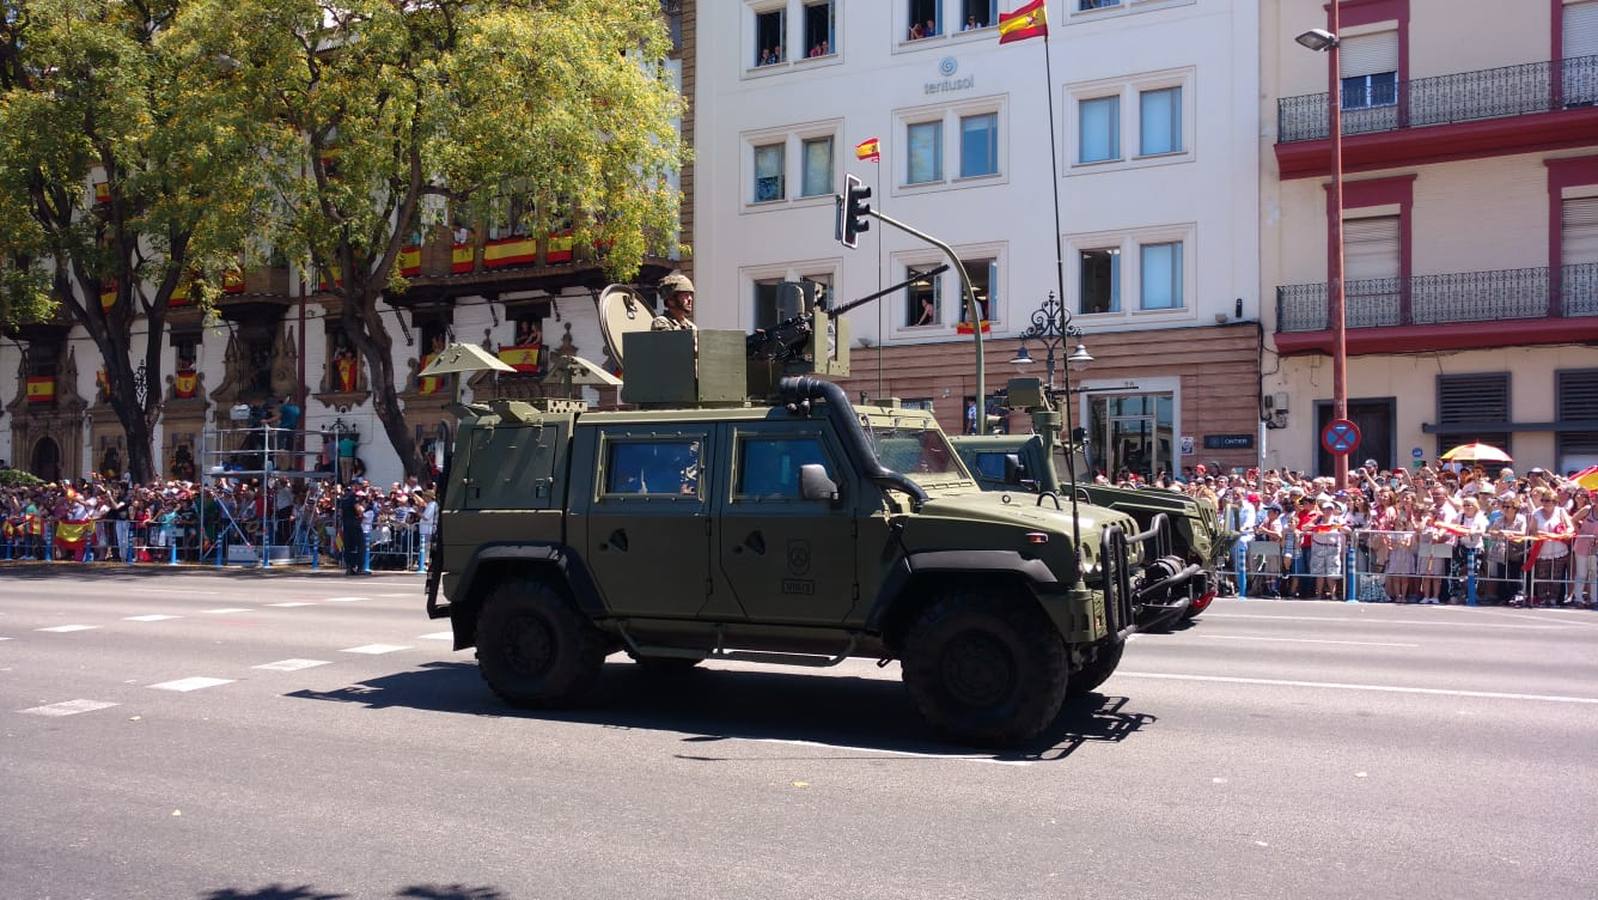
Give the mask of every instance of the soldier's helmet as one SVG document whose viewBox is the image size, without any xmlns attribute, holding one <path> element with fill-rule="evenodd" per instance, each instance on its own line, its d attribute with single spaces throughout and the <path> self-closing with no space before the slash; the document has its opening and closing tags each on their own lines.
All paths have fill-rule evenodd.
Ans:
<svg viewBox="0 0 1598 900">
<path fill-rule="evenodd" d="M 673 273 L 663 277 L 657 286 L 662 303 L 668 301 L 679 292 L 695 293 L 694 286 L 688 277 L 680 273 Z"/>
</svg>

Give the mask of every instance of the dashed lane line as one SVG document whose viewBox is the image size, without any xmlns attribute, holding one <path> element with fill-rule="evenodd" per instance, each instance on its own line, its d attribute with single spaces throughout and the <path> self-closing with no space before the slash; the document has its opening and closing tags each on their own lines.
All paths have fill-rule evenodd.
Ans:
<svg viewBox="0 0 1598 900">
<path fill-rule="evenodd" d="M 51 717 L 60 717 L 95 711 L 118 706 L 119 703 L 86 699 L 75 699 L 57 703 L 18 710 L 23 714 Z"/>
<path fill-rule="evenodd" d="M 231 607 L 229 608 L 221 608 L 202 610 L 202 613 L 215 615 L 244 613 L 252 611 L 250 608 L 237 608 Z"/>
<path fill-rule="evenodd" d="M 1181 681 L 1326 689 L 1506 700 L 1598 705 L 1598 697 L 1584 697 L 1565 695 L 1549 695 L 1416 687 L 1406 686 L 1311 681 L 1188 674 L 1117 671 L 1113 677 L 1138 678 Z"/>
<path fill-rule="evenodd" d="M 124 617 L 124 621 L 143 622 L 155 622 L 164 621 L 182 618 L 182 616 L 166 614 L 147 614 L 134 616 Z"/>
<path fill-rule="evenodd" d="M 446 641 L 453 640 L 454 636 L 453 632 L 449 631 L 440 631 L 419 636 L 418 639 L 425 640 L 435 640 Z"/>
<path fill-rule="evenodd" d="M 177 692 L 186 692 L 233 683 L 235 679 L 197 676 L 149 685 L 150 688 Z"/>
<path fill-rule="evenodd" d="M 1420 644 L 1410 643 L 1317 639 L 1290 638 L 1200 633 L 1194 633 L 1192 637 L 1208 639 L 1298 643 L 1325 645 L 1369 646 L 1401 648 L 1419 648 Z"/>
<path fill-rule="evenodd" d="M 1551 630 L 1565 630 L 1566 626 L 1562 624 L 1549 624 L 1545 625 L 1529 624 L 1524 625 L 1494 622 L 1467 622 L 1463 621 L 1363 618 L 1336 616 L 1290 615 L 1266 615 L 1243 613 L 1221 613 L 1206 611 L 1203 615 L 1203 619 L 1244 619 L 1278 621 L 1304 621 L 1322 623 L 1353 623 L 1367 625 L 1389 625 L 1394 624 L 1417 625 L 1434 625 L 1450 627 L 1471 627 L 1495 629 Z"/>
<path fill-rule="evenodd" d="M 101 626 L 95 625 L 73 624 L 63 625 L 46 627 L 35 629 L 38 632 L 61 633 L 69 633 L 97 629 Z"/>
<path fill-rule="evenodd" d="M 345 649 L 339 652 L 358 654 L 377 655 L 410 649 L 410 646 L 375 643 Z"/>
<path fill-rule="evenodd" d="M 359 602 L 368 599 L 363 596 L 342 596 L 325 598 L 323 602 L 338 603 Z"/>
<path fill-rule="evenodd" d="M 280 608 L 295 608 L 315 605 L 314 603 L 305 601 L 289 601 L 285 602 L 270 603 L 265 606 Z"/>
<path fill-rule="evenodd" d="M 330 664 L 330 661 L 296 658 L 291 658 L 254 666 L 253 669 L 284 672 L 292 672 Z"/>
</svg>

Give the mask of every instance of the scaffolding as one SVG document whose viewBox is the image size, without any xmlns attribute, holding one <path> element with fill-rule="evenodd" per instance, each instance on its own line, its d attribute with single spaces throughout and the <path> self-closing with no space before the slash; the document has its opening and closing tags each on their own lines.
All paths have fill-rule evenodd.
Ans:
<svg viewBox="0 0 1598 900">
<path fill-rule="evenodd" d="M 198 505 L 198 560 L 203 563 L 213 557 L 217 568 L 229 564 L 254 565 L 266 568 L 275 564 L 318 564 L 321 550 L 315 512 L 326 483 L 339 475 L 338 445 L 343 432 L 293 430 L 264 425 L 203 430 L 196 454 L 201 474 L 201 499 Z M 224 482 L 259 480 L 258 510 L 246 510 L 233 507 Z M 277 503 L 279 491 L 286 487 L 303 499 L 282 508 Z M 279 510 L 287 510 L 292 529 L 287 535 Z M 331 470 L 317 469 L 316 462 L 329 461 Z M 216 537 L 206 526 L 209 509 Z M 258 524 L 254 541 L 247 525 Z M 305 484 L 303 492 L 292 488 L 296 481 Z"/>
</svg>

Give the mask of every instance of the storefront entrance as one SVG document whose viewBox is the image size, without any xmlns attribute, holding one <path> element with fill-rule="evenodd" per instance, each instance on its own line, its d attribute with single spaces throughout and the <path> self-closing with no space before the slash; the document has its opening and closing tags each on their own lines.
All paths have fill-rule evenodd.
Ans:
<svg viewBox="0 0 1598 900">
<path fill-rule="evenodd" d="M 1095 393 L 1087 398 L 1088 416 L 1086 457 L 1094 474 L 1103 473 L 1113 481 L 1126 472 L 1150 481 L 1161 473 L 1180 474 L 1175 464 L 1175 400 L 1173 391 L 1151 391 L 1125 394 Z"/>
<path fill-rule="evenodd" d="M 31 455 L 30 472 L 46 482 L 55 482 L 61 478 L 61 455 L 59 446 L 53 438 L 43 437 L 35 444 Z"/>
</svg>

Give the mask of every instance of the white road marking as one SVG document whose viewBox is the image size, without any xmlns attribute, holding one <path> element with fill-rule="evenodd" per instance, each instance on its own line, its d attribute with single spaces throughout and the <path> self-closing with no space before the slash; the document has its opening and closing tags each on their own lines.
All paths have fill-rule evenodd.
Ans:
<svg viewBox="0 0 1598 900">
<path fill-rule="evenodd" d="M 12 637 L 4 636 L 0 636 L 0 641 L 4 641 L 13 640 L 13 638 Z"/>
<path fill-rule="evenodd" d="M 157 622 L 181 618 L 183 616 L 163 614 L 149 614 L 144 615 L 124 617 L 124 621 L 147 622 Z"/>
<path fill-rule="evenodd" d="M 1267 642 L 1282 642 L 1316 644 L 1366 646 L 1392 647 L 1399 648 L 1419 648 L 1420 644 L 1410 643 L 1362 641 L 1319 639 L 1288 638 L 1236 635 L 1226 635 L 1203 633 L 1195 633 L 1194 637 L 1210 639 L 1262 641 Z"/>
<path fill-rule="evenodd" d="M 289 672 L 330 664 L 330 661 L 310 659 L 292 658 L 254 666 L 254 669 L 274 671 Z"/>
<path fill-rule="evenodd" d="M 169 589 L 165 588 L 149 588 L 131 587 L 121 589 L 121 592 L 128 593 L 178 594 L 209 595 L 215 595 L 221 592 L 216 590 Z"/>
<path fill-rule="evenodd" d="M 101 626 L 92 625 L 72 624 L 66 625 L 54 626 L 34 629 L 39 632 L 62 633 L 67 633 L 97 629 Z"/>
<path fill-rule="evenodd" d="M 384 654 L 411 648 L 404 645 L 394 645 L 377 643 L 345 649 L 339 652 L 373 655 Z"/>
<path fill-rule="evenodd" d="M 179 692 L 185 692 L 232 683 L 234 679 L 195 676 L 166 682 L 149 685 L 150 688 Z"/>
<path fill-rule="evenodd" d="M 84 699 L 75 699 L 62 702 L 20 710 L 21 713 L 51 717 L 62 717 L 114 707 L 119 703 Z"/>
<path fill-rule="evenodd" d="M 267 606 L 279 608 L 292 608 L 310 606 L 315 604 L 304 601 L 290 601 L 284 602 L 266 604 Z"/>
<path fill-rule="evenodd" d="M 422 635 L 417 639 L 428 640 L 435 640 L 448 641 L 454 638 L 453 632 L 449 631 L 442 631 Z"/>
<path fill-rule="evenodd" d="M 383 593 L 375 594 L 374 596 L 385 598 L 413 598 L 417 596 L 417 592 L 406 592 L 402 593 Z"/>
<path fill-rule="evenodd" d="M 1184 674 L 1119 671 L 1112 677 L 1120 677 L 1237 684 L 1297 687 L 1442 696 L 1598 705 L 1598 697 L 1583 697 L 1564 695 L 1548 695 L 1366 684 Z"/>
<path fill-rule="evenodd" d="M 1492 622 L 1475 622 L 1371 618 L 1357 618 L 1334 616 L 1290 615 L 1267 615 L 1243 613 L 1221 613 L 1205 611 L 1203 617 L 1218 619 L 1247 619 L 1281 621 L 1305 621 L 1325 623 L 1352 623 L 1381 625 L 1396 624 L 1419 625 L 1436 625 L 1458 627 L 1474 627 L 1508 629 L 1545 630 L 1559 630 L 1563 625 L 1521 625 Z"/>
<path fill-rule="evenodd" d="M 252 611 L 247 608 L 217 608 L 200 611 L 203 613 L 210 614 L 234 614 Z"/>
<path fill-rule="evenodd" d="M 868 747 L 862 747 L 796 739 L 761 738 L 730 736 L 727 739 L 750 742 L 776 744 L 887 755 L 893 756 L 991 764 L 1011 766 L 1029 766 L 1036 763 L 1032 760 L 1004 760 L 981 756 L 905 751 Z"/>
<path fill-rule="evenodd" d="M 367 598 L 363 596 L 341 596 L 337 597 L 324 598 L 324 602 L 340 603 L 365 601 Z"/>
</svg>

